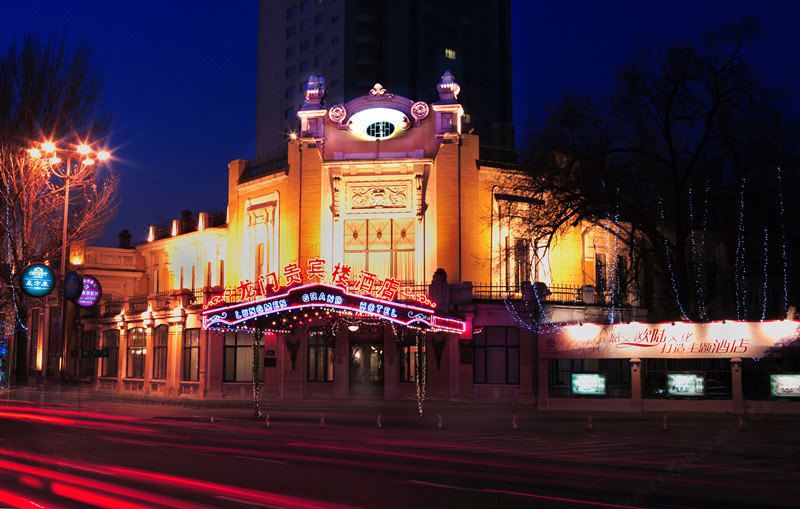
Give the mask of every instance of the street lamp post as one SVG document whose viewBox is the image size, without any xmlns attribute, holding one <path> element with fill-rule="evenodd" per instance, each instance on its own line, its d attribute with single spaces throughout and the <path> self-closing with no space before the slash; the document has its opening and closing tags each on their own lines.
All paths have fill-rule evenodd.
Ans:
<svg viewBox="0 0 800 509">
<path fill-rule="evenodd" d="M 64 180 L 64 201 L 61 248 L 60 273 L 63 282 L 66 274 L 69 201 L 71 181 L 84 176 L 95 164 L 95 159 L 101 162 L 109 161 L 111 154 L 106 150 L 94 151 L 89 143 L 81 142 L 74 147 L 62 148 L 57 147 L 52 141 L 45 141 L 38 147 L 31 147 L 27 152 L 31 158 L 44 160 L 52 174 Z M 66 360 L 67 345 L 66 336 L 67 301 L 62 287 L 61 318 L 61 333 L 62 349 L 57 367 L 57 380 L 60 381 L 62 365 Z M 44 358 L 43 372 L 43 378 L 46 377 L 48 358 Z M 75 375 L 80 376 L 80 351 Z M 66 163 L 62 168 L 58 165 L 63 161 L 59 155 L 66 157 Z"/>
</svg>

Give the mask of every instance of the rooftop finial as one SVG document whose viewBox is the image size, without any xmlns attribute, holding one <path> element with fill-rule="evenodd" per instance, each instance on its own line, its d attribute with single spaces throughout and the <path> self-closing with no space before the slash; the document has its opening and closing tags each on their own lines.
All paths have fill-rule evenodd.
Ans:
<svg viewBox="0 0 800 509">
<path fill-rule="evenodd" d="M 323 108 L 323 102 L 327 94 L 326 87 L 326 80 L 321 76 L 310 75 L 306 84 L 305 97 L 302 107 L 302 110 L 315 110 Z"/>
<path fill-rule="evenodd" d="M 457 96 L 460 91 L 460 86 L 456 83 L 452 74 L 449 69 L 446 69 L 444 73 L 441 77 L 441 82 L 437 85 L 437 89 L 441 103 L 457 103 Z"/>
</svg>

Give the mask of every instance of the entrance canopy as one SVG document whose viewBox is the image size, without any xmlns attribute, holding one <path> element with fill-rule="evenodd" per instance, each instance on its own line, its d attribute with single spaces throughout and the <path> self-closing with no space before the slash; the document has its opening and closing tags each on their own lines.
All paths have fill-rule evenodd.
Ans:
<svg viewBox="0 0 800 509">
<path fill-rule="evenodd" d="M 322 283 L 315 283 L 292 287 L 280 294 L 259 297 L 254 299 L 202 310 L 202 320 L 203 328 L 234 328 L 246 326 L 245 322 L 255 322 L 260 319 L 296 312 L 324 310 L 366 318 L 384 320 L 398 325 L 459 334 L 465 332 L 466 324 L 462 320 L 437 316 L 432 308 L 418 306 L 392 300 L 379 299 L 368 295 L 353 293 L 341 287 Z"/>
</svg>

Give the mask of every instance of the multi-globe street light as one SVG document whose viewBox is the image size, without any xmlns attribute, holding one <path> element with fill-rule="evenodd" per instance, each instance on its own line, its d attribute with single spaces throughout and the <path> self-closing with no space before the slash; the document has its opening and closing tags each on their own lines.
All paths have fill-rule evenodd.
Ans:
<svg viewBox="0 0 800 509">
<path fill-rule="evenodd" d="M 95 151 L 90 143 L 82 141 L 73 146 L 59 147 L 51 140 L 47 140 L 26 150 L 28 154 L 32 159 L 43 161 L 54 176 L 64 180 L 64 203 L 60 268 L 60 273 L 62 281 L 66 274 L 68 221 L 70 186 L 73 179 L 81 178 L 93 170 L 97 161 L 103 163 L 111 159 L 111 153 L 105 149 Z M 62 288 L 61 317 L 61 332 L 62 350 L 57 367 L 57 379 L 60 381 L 63 358 L 66 354 L 66 300 L 63 295 Z M 43 379 L 46 375 L 48 358 L 44 358 Z"/>
</svg>

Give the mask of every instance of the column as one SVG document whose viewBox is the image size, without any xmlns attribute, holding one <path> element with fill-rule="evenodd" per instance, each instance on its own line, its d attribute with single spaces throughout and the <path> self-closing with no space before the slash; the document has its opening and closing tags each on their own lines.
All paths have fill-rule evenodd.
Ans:
<svg viewBox="0 0 800 509">
<path fill-rule="evenodd" d="M 169 324 L 168 345 L 168 357 L 166 379 L 166 395 L 169 397 L 177 397 L 180 393 L 180 382 L 182 375 L 182 365 L 183 343 L 185 323 L 181 322 Z"/>
<path fill-rule="evenodd" d="M 383 326 L 384 336 L 384 399 L 391 400 L 397 399 L 399 392 L 399 366 L 398 349 L 395 336 L 390 326 Z"/>
<path fill-rule="evenodd" d="M 458 399 L 460 387 L 459 380 L 460 358 L 460 346 L 461 336 L 454 334 L 447 334 L 447 341 L 445 355 L 447 361 L 449 381 L 449 395 L 450 399 Z"/>
<path fill-rule="evenodd" d="M 124 380 L 127 370 L 127 353 L 128 331 L 122 322 L 119 326 L 120 331 L 119 342 L 119 355 L 118 360 L 117 381 L 116 388 L 117 392 L 121 393 L 123 392 Z"/>
<path fill-rule="evenodd" d="M 348 331 L 346 327 L 342 326 L 337 328 L 337 336 L 335 339 L 334 358 L 335 356 L 334 373 L 334 399 L 345 399 L 348 397 L 349 371 L 349 350 Z"/>
<path fill-rule="evenodd" d="M 535 336 L 533 331 L 519 330 L 519 403 L 531 404 L 535 401 L 534 388 L 534 369 L 535 364 L 534 353 L 534 344 Z"/>
<path fill-rule="evenodd" d="M 539 359 L 537 362 L 538 391 L 537 396 L 537 409 L 547 409 L 549 406 L 548 383 L 548 369 L 549 359 Z"/>
<path fill-rule="evenodd" d="M 742 377 L 741 368 L 742 358 L 733 358 L 730 360 L 731 366 L 732 388 L 732 412 L 740 414 L 744 412 L 744 405 L 742 383 Z"/>
<path fill-rule="evenodd" d="M 630 366 L 631 392 L 631 405 L 634 410 L 642 411 L 641 361 L 641 359 L 633 358 L 629 360 Z"/>
<path fill-rule="evenodd" d="M 224 338 L 224 333 L 212 331 L 208 329 L 202 329 L 201 332 L 200 372 L 199 376 L 200 386 L 200 395 L 203 399 L 208 398 L 216 399 L 222 397 L 223 363 L 224 348 L 223 344 Z"/>
<path fill-rule="evenodd" d="M 154 328 L 154 320 L 151 318 L 145 321 L 146 340 L 144 365 L 144 394 L 149 395 L 150 391 L 150 383 L 152 376 Z"/>
</svg>

